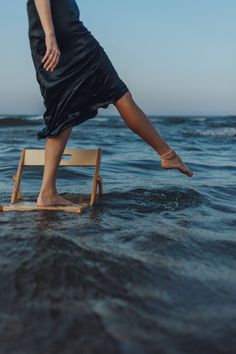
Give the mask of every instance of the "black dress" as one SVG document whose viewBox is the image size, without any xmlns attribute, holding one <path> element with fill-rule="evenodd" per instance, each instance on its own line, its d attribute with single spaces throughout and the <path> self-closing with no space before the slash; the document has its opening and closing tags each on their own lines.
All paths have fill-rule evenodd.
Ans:
<svg viewBox="0 0 236 354">
<path fill-rule="evenodd" d="M 37 138 L 40 139 L 57 136 L 66 128 L 76 125 L 96 116 L 100 107 L 105 108 L 110 104 L 123 96 L 128 90 L 128 88 L 118 75 L 104 49 L 85 26 L 80 19 L 80 12 L 76 0 L 51 0 L 51 9 L 53 22 L 58 46 L 61 53 L 59 61 L 56 67 L 53 71 L 46 71 L 41 61 L 46 52 L 45 37 L 44 31 L 35 4 L 34 0 L 28 0 L 27 4 L 28 24 L 29 22 L 28 33 L 31 53 L 36 73 L 36 77 L 39 84 L 41 93 L 44 99 L 44 103 L 46 110 L 44 116 L 45 127 L 37 133 Z"/>
</svg>

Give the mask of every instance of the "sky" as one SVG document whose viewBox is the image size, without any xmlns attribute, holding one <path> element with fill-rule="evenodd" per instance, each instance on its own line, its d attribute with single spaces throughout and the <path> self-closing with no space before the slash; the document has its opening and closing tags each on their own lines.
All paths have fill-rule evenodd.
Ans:
<svg viewBox="0 0 236 354">
<path fill-rule="evenodd" d="M 120 77 L 127 85 L 135 101 L 146 114 L 153 115 L 236 115 L 236 24 L 235 20 L 236 6 L 236 0 L 76 0 L 80 10 L 80 19 L 104 48 Z M 45 109 L 33 66 L 28 39 L 28 23 L 26 7 L 26 0 L 0 1 L 0 41 L 1 45 L 0 66 L 0 114 L 43 114 Z M 114 106 L 110 105 L 107 109 L 100 109 L 99 114 L 118 114 Z"/>
</svg>

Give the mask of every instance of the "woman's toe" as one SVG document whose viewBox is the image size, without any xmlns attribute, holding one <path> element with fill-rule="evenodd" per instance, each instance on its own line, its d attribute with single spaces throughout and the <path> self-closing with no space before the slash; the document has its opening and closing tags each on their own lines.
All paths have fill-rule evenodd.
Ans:
<svg viewBox="0 0 236 354">
<path fill-rule="evenodd" d="M 193 174 L 189 168 L 183 163 L 181 167 L 180 165 L 180 171 L 185 174 L 189 176 L 190 178 Z"/>
<path fill-rule="evenodd" d="M 185 172 L 190 178 L 193 174 L 192 171 L 190 169 L 187 168 L 186 167 Z"/>
</svg>

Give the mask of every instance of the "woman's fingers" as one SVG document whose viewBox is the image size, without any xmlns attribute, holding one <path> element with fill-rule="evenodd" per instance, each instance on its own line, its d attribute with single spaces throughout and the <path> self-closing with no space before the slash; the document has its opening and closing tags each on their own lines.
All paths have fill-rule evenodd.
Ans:
<svg viewBox="0 0 236 354">
<path fill-rule="evenodd" d="M 51 65 L 48 67 L 51 68 L 51 71 L 54 70 L 54 69 L 58 63 L 60 55 L 60 54 L 58 51 L 53 58 L 51 62 Z"/>
<path fill-rule="evenodd" d="M 57 64 L 59 60 L 60 54 L 61 54 L 59 50 L 55 49 L 56 50 L 47 50 L 47 51 L 42 60 L 42 63 L 44 63 L 44 68 L 48 71 L 49 69 L 54 70 L 54 69 Z"/>
<path fill-rule="evenodd" d="M 51 68 L 52 64 L 54 64 L 57 60 L 58 55 L 57 54 L 54 50 L 54 52 L 51 51 L 46 57 L 44 63 L 44 67 L 47 71 L 48 70 Z"/>
<path fill-rule="evenodd" d="M 42 59 L 42 63 L 45 61 L 48 56 L 48 55 L 49 54 L 47 50 L 46 52 Z"/>
<path fill-rule="evenodd" d="M 50 62 L 52 57 L 53 57 L 53 55 L 52 51 L 48 50 L 47 50 L 45 55 L 42 60 L 42 61 L 44 64 L 44 66 L 45 70 L 48 66 Z"/>
<path fill-rule="evenodd" d="M 43 58 L 42 59 L 42 64 L 43 62 L 45 67 L 46 62 L 49 58 L 49 55 L 53 54 L 52 53 L 52 51 L 51 50 L 47 50 Z"/>
<path fill-rule="evenodd" d="M 51 53 L 48 57 L 44 65 L 44 68 L 47 70 L 49 70 L 54 62 L 55 62 L 56 56 L 56 54 L 55 53 Z"/>
<path fill-rule="evenodd" d="M 43 66 L 47 71 L 50 70 L 52 71 L 58 63 L 59 59 L 61 53 L 59 49 L 55 35 L 48 35 L 46 34 L 45 38 L 46 52 L 43 58 L 42 59 Z"/>
</svg>

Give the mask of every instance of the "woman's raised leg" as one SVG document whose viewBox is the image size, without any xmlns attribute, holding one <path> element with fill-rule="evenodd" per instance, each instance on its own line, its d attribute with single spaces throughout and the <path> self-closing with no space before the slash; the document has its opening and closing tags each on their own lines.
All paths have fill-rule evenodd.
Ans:
<svg viewBox="0 0 236 354">
<path fill-rule="evenodd" d="M 47 138 L 45 146 L 45 162 L 42 183 L 40 192 L 37 199 L 37 206 L 67 205 L 77 205 L 59 195 L 56 188 L 56 172 L 68 139 L 70 135 L 71 131 L 73 127 L 71 127 L 64 130 L 59 136 L 51 138 Z"/>
<path fill-rule="evenodd" d="M 176 168 L 181 172 L 185 174 L 190 177 L 193 175 L 193 172 L 185 165 L 181 159 L 177 154 L 164 140 L 160 135 L 151 122 L 145 114 L 135 102 L 129 90 L 118 100 L 113 103 L 116 108 L 128 127 L 134 132 L 142 138 L 158 153 L 161 158 L 161 167 L 165 169 Z M 162 155 L 166 155 L 162 157 Z"/>
</svg>

